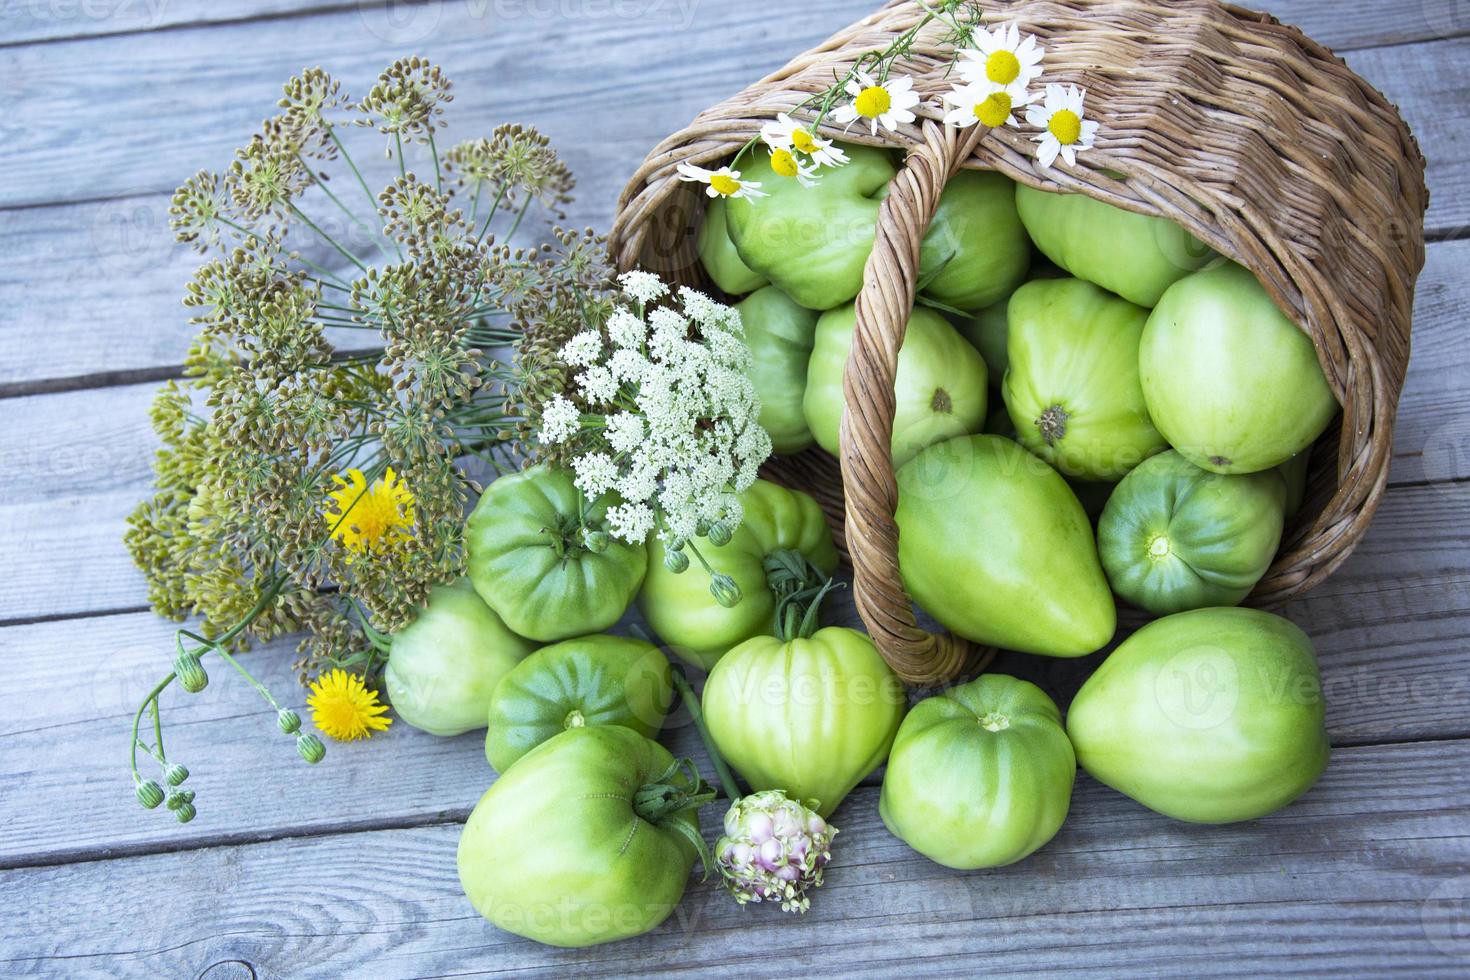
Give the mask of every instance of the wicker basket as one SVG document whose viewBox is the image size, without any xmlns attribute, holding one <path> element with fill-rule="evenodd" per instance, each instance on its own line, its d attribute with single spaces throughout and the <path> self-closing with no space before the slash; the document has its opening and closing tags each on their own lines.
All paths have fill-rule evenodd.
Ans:
<svg viewBox="0 0 1470 980">
<path fill-rule="evenodd" d="M 924 100 L 917 123 L 877 139 L 825 125 L 823 135 L 904 149 L 908 156 L 879 212 L 875 243 L 857 302 L 855 341 L 845 372 L 840 478 L 832 458 L 815 451 L 771 464 L 773 478 L 813 493 L 835 519 L 853 566 L 855 602 L 874 640 L 900 676 L 915 684 L 948 680 L 973 664 L 969 642 L 921 628 L 899 574 L 894 516 L 897 492 L 890 452 L 897 356 L 914 295 L 920 245 L 946 180 L 960 168 L 995 169 L 1032 188 L 1078 192 L 1129 210 L 1168 217 L 1256 274 L 1283 311 L 1309 335 L 1343 411 L 1342 423 L 1315 448 L 1307 504 L 1285 536 L 1280 555 L 1248 601 L 1275 605 L 1320 583 L 1343 562 L 1363 534 L 1387 486 L 1395 409 L 1406 371 L 1415 280 L 1423 264 L 1424 162 L 1415 142 L 1394 107 L 1325 48 L 1268 16 L 1209 0 L 981 0 L 988 24 L 1008 22 L 1038 36 L 1047 48 L 1045 81 L 1084 85 L 1090 114 L 1102 123 L 1095 149 L 1081 155 L 1076 167 L 1039 168 L 1029 131 L 945 128 L 933 103 L 953 83 L 942 76 L 951 54 L 927 28 L 915 46 L 916 61 L 903 64 Z M 708 289 L 694 252 L 704 197 L 674 172 L 680 161 L 716 167 L 759 131 L 760 125 L 826 87 L 864 52 L 881 49 L 924 16 L 913 0 L 897 0 L 700 116 L 654 149 L 623 193 L 611 235 L 620 267 L 639 265 Z"/>
</svg>

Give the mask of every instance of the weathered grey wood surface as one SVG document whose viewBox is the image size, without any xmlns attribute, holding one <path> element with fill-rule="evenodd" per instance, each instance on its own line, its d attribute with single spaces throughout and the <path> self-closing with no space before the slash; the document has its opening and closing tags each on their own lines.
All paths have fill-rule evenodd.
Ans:
<svg viewBox="0 0 1470 980">
<path fill-rule="evenodd" d="M 1083 777 L 1062 836 L 1021 866 L 985 874 L 952 874 L 906 851 L 875 819 L 876 779 L 840 809 L 837 865 L 808 918 L 735 907 L 709 884 L 694 883 L 678 917 L 644 939 L 600 951 L 551 951 L 494 931 L 462 899 L 452 867 L 457 825 L 492 778 L 476 735 L 437 740 L 398 726 L 368 745 L 334 747 L 322 768 L 305 771 L 253 693 L 222 680 L 197 697 L 170 700 L 174 742 L 194 765 L 202 815 L 185 828 L 135 807 L 125 775 L 126 720 L 168 659 L 169 626 L 146 612 L 143 587 L 119 543 L 125 513 L 149 485 L 151 382 L 176 372 L 189 332 L 177 299 L 194 259 L 167 239 L 168 191 L 198 166 L 218 166 L 270 106 L 282 78 L 305 64 L 323 63 L 360 90 L 391 56 L 418 51 L 442 61 L 457 83 L 451 133 L 476 134 L 503 120 L 535 122 L 553 136 L 582 181 L 573 221 L 605 225 L 617 190 L 647 148 L 694 113 L 868 10 L 872 0 L 819 0 L 765 17 L 755 5 L 706 6 L 694 0 L 477 0 L 420 4 L 270 0 L 14 0 L 0 4 L 0 73 L 10 97 L 0 124 L 0 342 L 0 661 L 9 671 L 0 703 L 0 975 L 69 976 L 264 976 L 427 976 L 517 972 L 721 970 L 750 972 L 1231 974 L 1322 972 L 1465 976 L 1470 967 L 1470 415 L 1464 316 L 1470 297 L 1470 125 L 1470 5 L 1462 0 L 1275 0 L 1260 5 L 1330 44 L 1402 106 L 1430 158 L 1433 238 L 1417 306 L 1415 352 L 1398 424 L 1392 488 L 1367 539 L 1337 576 L 1287 611 L 1319 645 L 1336 756 L 1323 783 L 1281 815 L 1231 828 L 1171 824 Z M 1013 656 L 1002 666 L 1042 682 L 1065 702 L 1089 666 Z M 254 658 L 263 676 L 289 692 L 289 646 L 278 645 Z M 675 724 L 670 743 L 700 756 L 685 724 Z"/>
</svg>

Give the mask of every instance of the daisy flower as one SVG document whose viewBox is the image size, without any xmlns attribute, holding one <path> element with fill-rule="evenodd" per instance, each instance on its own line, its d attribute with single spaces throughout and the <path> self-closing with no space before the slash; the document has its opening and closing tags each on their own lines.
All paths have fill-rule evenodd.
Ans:
<svg viewBox="0 0 1470 980">
<path fill-rule="evenodd" d="M 1085 91 L 1077 87 L 1048 84 L 1046 90 L 1044 104 L 1032 105 L 1027 112 L 1027 123 L 1045 131 L 1033 139 L 1041 144 L 1037 158 L 1042 167 L 1050 167 L 1060 153 L 1069 165 L 1075 165 L 1077 152 L 1092 148 L 1100 123 L 1086 119 L 1084 113 Z"/>
<path fill-rule="evenodd" d="M 1005 89 L 1017 87 L 1023 92 L 1042 74 L 1041 62 L 1046 50 L 1039 46 L 1034 35 L 1022 36 L 1014 25 L 1003 25 L 990 32 L 980 32 L 975 38 L 975 48 L 962 51 L 956 68 L 963 79 L 972 84 L 989 85 Z"/>
<path fill-rule="evenodd" d="M 819 137 L 803 125 L 795 121 L 786 113 L 779 113 L 775 121 L 765 123 L 761 130 L 761 137 L 772 150 L 781 149 L 805 154 L 815 167 L 837 167 L 849 161 L 847 155 L 830 141 Z"/>
<path fill-rule="evenodd" d="M 876 136 L 880 125 L 890 131 L 896 131 L 899 125 L 913 122 L 916 117 L 911 110 L 920 103 L 918 94 L 912 91 L 912 79 L 906 76 L 892 77 L 881 83 L 877 82 L 866 72 L 859 71 L 846 83 L 845 90 L 852 97 L 852 101 L 835 109 L 832 115 L 833 121 L 850 126 L 860 118 L 868 120 L 872 135 Z"/>
<path fill-rule="evenodd" d="M 760 188 L 761 184 L 755 181 L 742 180 L 740 171 L 733 170 L 727 165 L 714 172 L 688 163 L 680 163 L 677 168 L 680 179 L 693 182 L 702 182 L 708 185 L 706 191 L 709 197 L 753 198 L 767 196 Z"/>
<path fill-rule="evenodd" d="M 943 100 L 951 106 L 944 119 L 946 124 L 964 128 L 978 122 L 992 129 L 1007 125 L 1018 125 L 1012 110 L 1026 105 L 1036 97 L 1030 92 L 1017 92 L 1012 89 L 999 88 L 981 83 L 958 86 L 944 95 Z"/>
<path fill-rule="evenodd" d="M 816 167 L 798 158 L 791 150 L 772 147 L 770 151 L 770 164 L 773 171 L 780 176 L 797 179 L 802 186 L 809 187 L 817 184 Z"/>
</svg>

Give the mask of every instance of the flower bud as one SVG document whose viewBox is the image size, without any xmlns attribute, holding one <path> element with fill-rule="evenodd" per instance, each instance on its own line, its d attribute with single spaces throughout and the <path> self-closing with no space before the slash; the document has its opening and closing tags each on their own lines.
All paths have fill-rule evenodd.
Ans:
<svg viewBox="0 0 1470 980">
<path fill-rule="evenodd" d="M 684 551 L 666 551 L 664 562 L 667 569 L 674 574 L 681 574 L 690 568 L 690 559 Z"/>
<path fill-rule="evenodd" d="M 177 787 L 184 782 L 189 776 L 189 771 L 185 766 L 175 763 L 168 766 L 164 774 L 166 782 L 171 786 Z"/>
<path fill-rule="evenodd" d="M 298 736 L 297 743 L 298 752 L 305 761 L 312 764 L 320 762 L 325 754 L 325 747 L 319 738 L 314 734 L 306 733 Z"/>
<path fill-rule="evenodd" d="M 687 544 L 687 538 L 680 536 L 674 536 L 667 542 L 667 550 L 671 552 L 682 552 L 685 548 Z"/>
<path fill-rule="evenodd" d="M 584 534 L 584 544 L 589 551 L 595 554 L 601 554 L 607 550 L 611 542 L 611 538 L 607 531 L 600 530 L 586 530 Z"/>
<path fill-rule="evenodd" d="M 194 798 L 194 792 L 187 790 L 172 791 L 167 795 L 166 805 L 169 810 L 176 811 L 182 807 L 192 802 Z"/>
<path fill-rule="evenodd" d="M 715 573 L 711 578 L 710 592 L 719 604 L 727 608 L 733 608 L 742 600 L 742 593 L 739 587 L 729 575 L 722 573 Z"/>
<path fill-rule="evenodd" d="M 299 714 L 291 709 L 281 709 L 278 713 L 278 725 L 281 731 L 288 735 L 293 735 L 300 731 L 301 721 Z"/>
<path fill-rule="evenodd" d="M 188 653 L 183 653 L 175 660 L 174 671 L 185 690 L 191 693 L 197 693 L 203 690 L 208 684 L 208 676 L 202 665 L 198 656 Z"/>
<path fill-rule="evenodd" d="M 174 811 L 177 819 L 181 824 L 190 822 L 197 815 L 197 811 L 194 805 L 189 802 L 185 802 L 179 808 Z"/>
<path fill-rule="evenodd" d="M 139 802 L 144 808 L 153 809 L 163 803 L 165 798 L 163 789 L 155 780 L 137 782 L 136 789 L 136 795 Z"/>
<path fill-rule="evenodd" d="M 716 521 L 710 525 L 707 536 L 710 542 L 719 548 L 729 544 L 733 533 L 729 525 L 722 521 Z"/>
</svg>

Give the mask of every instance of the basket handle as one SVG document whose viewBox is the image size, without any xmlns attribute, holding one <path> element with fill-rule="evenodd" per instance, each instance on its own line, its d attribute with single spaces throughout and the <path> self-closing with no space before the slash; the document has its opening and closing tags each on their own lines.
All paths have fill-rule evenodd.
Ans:
<svg viewBox="0 0 1470 980">
<path fill-rule="evenodd" d="M 965 130 L 928 120 L 922 124 L 922 143 L 912 149 L 879 208 L 874 245 L 865 267 L 863 287 L 856 299 L 856 326 L 843 377 L 845 406 L 840 429 L 840 461 L 845 494 L 845 536 L 854 571 L 854 596 L 857 609 L 884 658 L 901 678 L 913 684 L 930 684 L 955 679 L 981 651 L 965 639 L 951 634 L 932 634 L 919 625 L 898 569 L 898 529 L 894 519 L 898 495 L 891 445 L 896 405 L 894 391 L 898 357 L 915 297 L 921 245 L 946 184 L 988 130 L 978 124 Z"/>
</svg>

